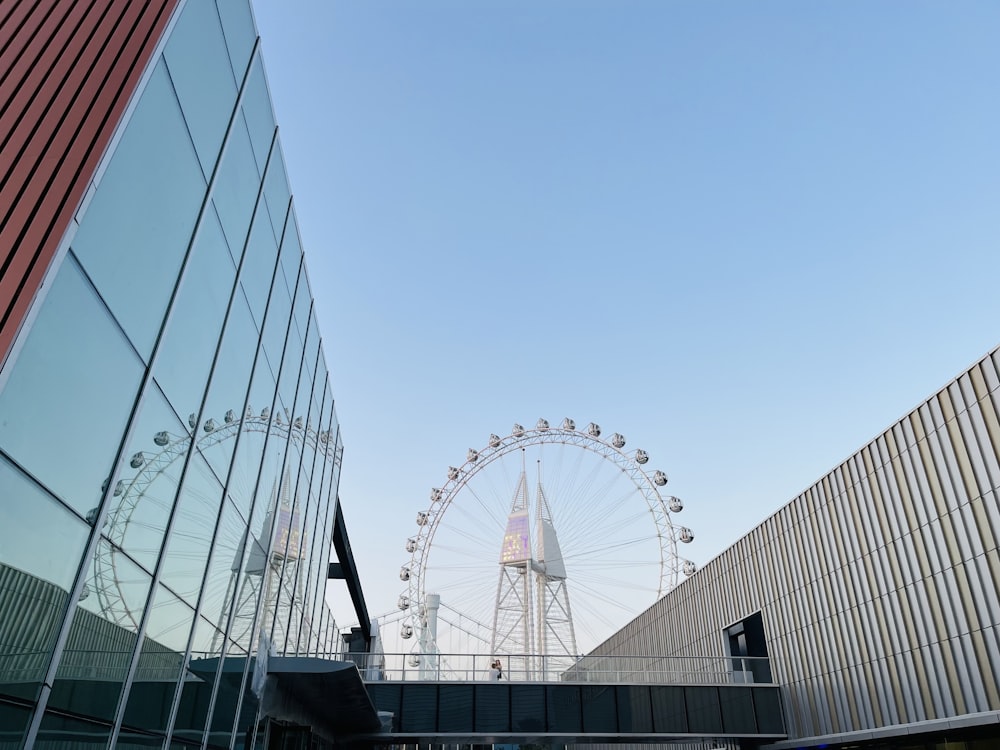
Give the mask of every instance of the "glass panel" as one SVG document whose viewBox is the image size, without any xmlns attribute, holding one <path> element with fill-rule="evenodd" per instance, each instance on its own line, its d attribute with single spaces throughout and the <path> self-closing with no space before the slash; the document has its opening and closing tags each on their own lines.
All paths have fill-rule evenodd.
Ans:
<svg viewBox="0 0 1000 750">
<path fill-rule="evenodd" d="M 212 198 L 217 208 L 224 232 L 235 258 L 242 254 L 257 197 L 260 182 L 244 117 L 239 113 L 233 126 L 213 189 Z"/>
<path fill-rule="evenodd" d="M 311 361 L 306 360 L 301 363 L 301 368 L 298 373 L 299 382 L 295 391 L 295 401 L 292 410 L 285 413 L 293 429 L 293 433 L 297 441 L 300 445 L 304 436 L 304 427 L 305 421 L 308 416 L 312 393 L 311 376 L 314 369 L 315 360 Z"/>
<path fill-rule="evenodd" d="M 304 263 L 300 266 L 296 302 L 294 314 L 296 327 L 300 340 L 306 343 L 310 316 L 313 300 L 309 286 Z M 314 369 L 315 355 L 313 345 L 313 356 L 307 360 L 310 377 Z"/>
<path fill-rule="evenodd" d="M 242 518 L 249 519 L 252 501 L 256 490 L 261 458 L 265 442 L 268 421 L 255 414 L 244 417 L 242 430 L 236 450 L 236 455 L 229 481 L 228 494 Z"/>
<path fill-rule="evenodd" d="M 188 679 L 185 680 L 173 733 L 174 738 L 180 738 L 200 742 L 205 726 L 218 667 L 218 656 L 221 652 L 222 636 L 214 627 L 203 618 L 198 617 L 192 648 L 191 660 L 188 667 Z"/>
<path fill-rule="evenodd" d="M 213 373 L 204 413 L 220 426 L 232 425 L 231 430 L 235 436 L 240 416 L 243 411 L 259 337 L 242 295 L 237 295 L 226 326 L 219 355 Z M 236 441 L 233 437 L 223 440 L 201 441 L 200 446 L 203 454 L 223 481 L 227 475 Z"/>
<path fill-rule="evenodd" d="M 332 527 L 332 520 L 330 510 L 330 503 L 328 497 L 324 497 L 320 502 L 319 525 L 314 536 L 314 555 L 311 569 L 316 581 L 310 588 L 314 589 L 315 593 L 311 608 L 310 620 L 314 627 L 314 634 L 310 649 L 314 653 L 321 653 L 323 648 L 325 616 L 324 618 L 326 582 L 328 577 L 328 568 L 329 564 Z"/>
<path fill-rule="evenodd" d="M 316 652 L 320 647 L 323 635 L 320 626 L 329 570 L 330 554 L 330 539 L 332 532 L 333 516 L 329 495 L 326 490 L 332 466 L 321 449 L 317 456 L 310 496 L 310 506 L 315 512 L 314 526 L 309 531 L 312 537 L 309 564 L 309 577 L 306 588 L 308 599 L 306 606 L 308 617 L 308 623 L 311 627 L 310 640 L 304 647 L 311 652 Z"/>
<path fill-rule="evenodd" d="M 335 410 L 331 407 L 331 418 L 330 425 L 326 431 L 329 437 L 328 439 L 333 443 L 334 459 L 334 466 L 332 480 L 332 493 L 335 498 L 338 491 L 343 449 L 343 444 L 341 438 Z"/>
<path fill-rule="evenodd" d="M 112 556 L 111 544 L 101 539 L 87 581 L 93 592 L 80 601 L 76 609 L 65 650 L 59 664 L 48 707 L 106 720 L 114 718 L 122 685 L 128 670 L 137 639 L 138 625 L 142 617 L 151 583 L 151 577 L 122 554 Z"/>
<path fill-rule="evenodd" d="M 205 461 L 197 453 L 191 459 L 179 498 L 161 566 L 161 581 L 190 604 L 195 605 L 202 582 L 222 499 L 222 487 Z"/>
<path fill-rule="evenodd" d="M 44 750 L 51 748 L 71 748 L 75 750 L 92 747 L 96 749 L 106 747 L 110 736 L 111 729 L 110 725 L 87 722 L 46 712 L 42 719 L 34 747 Z"/>
<path fill-rule="evenodd" d="M 266 719 L 259 719 L 258 710 L 250 701 L 242 701 L 241 708 L 234 738 L 234 750 L 249 750 L 253 748 L 263 748 L 266 734 Z"/>
<path fill-rule="evenodd" d="M 218 13 L 212 3 L 195 2 L 186 4 L 166 46 L 164 56 L 206 178 L 211 176 L 235 105 L 237 90 Z"/>
<path fill-rule="evenodd" d="M 275 619 L 271 637 L 279 653 L 286 655 L 290 643 L 294 646 L 297 629 L 297 623 L 301 621 L 302 592 L 299 588 L 298 572 L 301 564 L 302 546 L 302 525 L 303 515 L 299 492 L 303 483 L 308 481 L 298 469 L 301 459 L 301 448 L 293 441 L 281 491 L 280 504 L 276 514 L 276 528 L 272 557 L 273 576 L 270 599 L 275 601 Z"/>
<path fill-rule="evenodd" d="M 308 567 L 309 557 L 307 553 L 312 540 L 312 527 L 306 524 L 310 520 L 308 487 L 311 471 L 311 460 L 303 460 L 291 526 L 291 535 L 286 554 L 286 568 L 284 575 L 288 580 L 287 587 L 290 591 L 286 651 L 291 655 L 297 653 L 301 636 L 300 629 L 306 626 L 308 634 L 311 624 L 306 607 L 308 596 L 305 586 L 308 575 Z"/>
<path fill-rule="evenodd" d="M 319 430 L 321 423 L 320 414 L 322 413 L 322 409 L 329 406 L 329 395 L 324 398 L 315 397 L 313 400 L 310 411 L 310 416 L 309 425 L 315 430 Z M 323 353 L 321 348 L 318 352 L 318 365 L 316 374 L 314 380 L 315 384 L 314 389 L 319 393 L 328 390 L 327 377 L 327 372 Z"/>
<path fill-rule="evenodd" d="M 316 640 L 318 622 L 314 617 L 314 606 L 315 598 L 324 587 L 326 569 L 322 571 L 322 579 L 317 564 L 321 545 L 317 540 L 323 533 L 323 523 L 319 516 L 320 510 L 325 508 L 317 498 L 318 493 L 314 491 L 321 482 L 322 458 L 314 462 L 310 483 L 313 487 L 307 496 L 309 501 L 306 509 L 302 535 L 303 555 L 299 573 L 301 589 L 304 595 L 302 603 L 302 620 L 295 651 L 300 654 L 306 654 L 311 651 Z"/>
<path fill-rule="evenodd" d="M 277 245 L 265 212 L 258 209 L 251 232 L 240 275 L 242 285 L 249 305 L 259 329 L 262 325 L 277 261 Z"/>
<path fill-rule="evenodd" d="M 221 683 L 215 702 L 208 738 L 208 747 L 228 748 L 230 739 L 238 712 L 243 708 L 256 710 L 256 701 L 242 699 L 245 691 L 241 690 L 244 675 L 242 671 L 236 672 L 237 668 L 246 665 L 247 660 L 245 654 L 240 653 L 226 657 L 226 672 L 220 677 Z"/>
<path fill-rule="evenodd" d="M 21 706 L 0 702 L 0 747 L 11 748 L 21 748 L 24 733 L 32 716 L 31 710 Z"/>
<path fill-rule="evenodd" d="M 282 271 L 290 293 L 295 294 L 303 294 L 309 299 L 308 286 L 301 287 L 302 291 L 295 291 L 300 288 L 297 285 L 302 264 L 302 255 L 301 242 L 299 237 L 297 224 L 293 220 L 289 224 L 281 248 L 280 260 Z"/>
<path fill-rule="evenodd" d="M 307 347 L 307 360 L 310 365 L 310 375 L 317 377 L 317 382 L 322 382 L 325 377 L 325 372 L 320 351 L 320 343 L 321 339 L 318 325 L 316 321 L 315 312 L 315 302 L 310 310 L 306 337 Z"/>
<path fill-rule="evenodd" d="M 104 534 L 150 572 L 154 570 L 164 539 L 164 531 L 174 504 L 191 438 L 187 429 L 180 422 L 154 383 L 143 397 L 136 424 L 125 453 L 125 463 L 112 492 L 111 505 Z"/>
<path fill-rule="evenodd" d="M 261 538 L 263 530 L 256 527 L 251 534 L 248 546 L 244 549 L 243 564 L 229 631 L 231 640 L 246 652 L 257 647 L 253 637 L 254 626 L 262 589 L 262 580 L 266 570 L 266 540 L 262 543 Z"/>
<path fill-rule="evenodd" d="M 210 210 L 206 215 L 194 247 L 166 329 L 154 369 L 154 376 L 179 415 L 199 412 L 218 344 L 223 323 L 235 280 L 235 270 L 215 212 Z"/>
<path fill-rule="evenodd" d="M 0 447 L 84 517 L 99 504 L 105 479 L 109 476 L 122 433 L 133 406 L 142 371 L 138 359 L 71 257 L 67 257 L 37 318 L 0 397 Z"/>
<path fill-rule="evenodd" d="M 650 688 L 654 728 L 657 733 L 665 734 L 672 733 L 684 733 L 688 731 L 688 723 L 685 702 L 684 688 L 680 686 L 654 686 Z"/>
<path fill-rule="evenodd" d="M 280 143 L 276 142 L 274 155 L 272 154 L 264 186 L 265 199 L 273 230 L 276 241 L 280 242 L 285 231 L 285 222 L 289 207 L 290 197 L 290 192 L 287 182 L 286 172 L 280 148 Z"/>
<path fill-rule="evenodd" d="M 720 707 L 723 725 L 726 733 L 731 734 L 752 734 L 757 731 L 754 715 L 752 689 L 747 687 L 733 686 L 724 686 L 719 689 Z"/>
<path fill-rule="evenodd" d="M 214 706 L 208 737 L 208 743 L 210 747 L 228 748 L 231 735 L 238 716 L 242 711 L 256 712 L 257 701 L 244 699 L 248 691 L 243 689 L 248 664 L 247 653 L 234 646 L 230 643 L 229 654 L 225 657 L 224 670 L 220 677 L 220 683 Z"/>
<path fill-rule="evenodd" d="M 125 725 L 147 730 L 165 730 L 168 724 L 170 712 L 184 661 L 187 644 L 195 612 L 160 585 L 151 606 L 150 615 L 136 672 L 130 692 L 123 721 Z"/>
<path fill-rule="evenodd" d="M 275 615 L 275 603 L 278 587 L 278 575 L 275 571 L 275 561 L 280 571 L 280 559 L 268 562 L 275 536 L 281 524 L 278 512 L 279 498 L 290 497 L 292 476 L 284 466 L 285 453 L 287 449 L 287 433 L 277 429 L 268 438 L 251 526 L 259 546 L 265 553 L 260 559 L 252 553 L 248 574 L 255 572 L 260 577 L 265 599 L 260 631 L 270 637 Z"/>
<path fill-rule="evenodd" d="M 79 567 L 89 530 L 83 522 L 53 500 L 0 456 L 0 495 L 2 499 L 4 521 L 0 526 L 0 611 L 9 614 L 0 619 L 0 693 L 31 700 L 35 699 L 49 661 L 50 653 L 66 610 L 69 590 Z M 39 554 L 39 550 L 48 550 L 48 554 Z"/>
<path fill-rule="evenodd" d="M 304 430 L 304 419 L 293 422 L 293 435 L 302 447 L 301 477 L 296 495 L 297 513 L 302 519 L 299 545 L 299 552 L 295 573 L 298 579 L 296 583 L 296 606 L 289 630 L 291 637 L 288 648 L 292 653 L 304 652 L 308 650 L 314 624 L 311 616 L 312 590 L 311 586 L 315 586 L 316 576 L 310 575 L 314 559 L 312 552 L 315 535 L 318 504 L 315 500 L 322 473 L 322 461 L 317 461 L 317 444 Z M 307 417 L 309 403 L 313 395 L 308 385 L 300 386 L 300 400 L 304 401 L 302 411 Z"/>
<path fill-rule="evenodd" d="M 259 171 L 263 172 L 276 127 L 261 58 L 257 56 L 254 60 L 244 93 L 242 106 L 247 123 Z"/>
<path fill-rule="evenodd" d="M 439 700 L 438 723 L 437 730 L 442 733 L 460 733 L 468 730 L 473 724 L 474 709 L 473 692 L 467 684 L 455 685 L 442 684 L 440 687 Z"/>
<path fill-rule="evenodd" d="M 288 331 L 289 321 L 291 314 L 291 299 L 282 276 L 278 273 L 268 307 L 262 340 L 265 354 L 274 374 L 279 372 Z"/>
<path fill-rule="evenodd" d="M 206 184 L 163 61 L 156 67 L 82 221 L 72 245 L 99 291 L 142 356 L 147 359 L 157 334 L 203 202 Z"/>
<path fill-rule="evenodd" d="M 218 8 L 226 38 L 232 67 L 237 81 L 242 81 L 256 38 L 256 31 L 250 9 L 250 4 L 244 0 L 217 0 Z"/>
<path fill-rule="evenodd" d="M 302 364 L 303 346 L 297 335 L 291 333 L 287 338 L 278 390 L 282 408 L 277 410 L 279 419 L 287 422 L 293 419 L 291 409 L 295 406 Z"/>
<path fill-rule="evenodd" d="M 645 686 L 628 686 L 620 685 L 615 688 L 617 703 L 617 716 L 619 724 L 619 731 L 623 733 L 649 733 L 653 732 L 652 711 L 649 688 Z"/>
<path fill-rule="evenodd" d="M 243 549 L 247 526 L 231 502 L 227 500 L 224 504 L 220 524 L 203 590 L 202 613 L 212 623 L 221 629 L 225 628 L 231 606 L 239 581 L 238 575 L 243 556 Z"/>
<path fill-rule="evenodd" d="M 615 734 L 618 728 L 615 691 L 605 686 L 585 686 L 581 686 L 581 694 L 583 721 L 583 731 L 589 733 L 600 733 Z"/>
<path fill-rule="evenodd" d="M 120 731 L 115 746 L 115 750 L 137 750 L 140 748 L 155 748 L 158 750 L 163 747 L 164 739 L 163 735 L 149 735 L 144 733 L 140 730 L 131 730 L 124 726 Z"/>
<path fill-rule="evenodd" d="M 720 733 L 724 731 L 720 705 L 719 688 L 712 686 L 688 686 L 684 688 L 684 692 L 690 731 L 694 733 Z"/>
</svg>

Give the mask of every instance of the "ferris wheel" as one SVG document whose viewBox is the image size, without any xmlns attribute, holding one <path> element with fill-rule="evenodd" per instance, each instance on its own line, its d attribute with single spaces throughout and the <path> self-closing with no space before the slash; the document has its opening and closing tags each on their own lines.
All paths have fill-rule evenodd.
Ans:
<svg viewBox="0 0 1000 750">
<path fill-rule="evenodd" d="M 173 512 L 174 524 L 166 549 L 162 575 L 178 594 L 201 592 L 207 616 L 214 617 L 233 608 L 233 641 L 249 643 L 258 603 L 263 599 L 265 610 L 279 605 L 301 607 L 302 596 L 280 587 L 302 586 L 301 576 L 286 573 L 306 557 L 307 533 L 300 514 L 294 475 L 287 467 L 306 447 L 338 466 L 342 453 L 338 438 L 328 430 L 317 429 L 309 420 L 266 408 L 257 413 L 248 406 L 242 415 L 229 409 L 221 419 L 209 418 L 199 422 L 193 413 L 188 420 L 189 428 L 155 431 L 147 447 L 134 452 L 110 494 L 111 508 L 103 525 L 103 539 L 95 553 L 83 605 L 122 627 L 138 630 L 146 599 L 135 594 L 145 576 L 136 562 L 151 570 L 162 550 L 166 520 Z M 216 469 L 234 463 L 220 514 L 221 477 Z M 240 462 L 232 455 L 239 435 L 238 454 L 257 457 Z M 206 550 L 215 528 L 211 562 Z M 250 503 L 255 493 L 265 493 L 255 507 Z M 192 453 L 182 485 L 184 458 Z M 274 541 L 285 535 L 293 540 L 280 545 Z M 243 518 L 252 506 L 253 518 Z M 275 637 L 298 637 L 282 632 Z M 248 540 L 248 521 L 254 535 Z M 259 468 L 261 487 L 257 489 Z"/>
<path fill-rule="evenodd" d="M 413 664 L 423 655 L 460 653 L 470 641 L 439 621 L 438 610 L 445 605 L 464 614 L 466 624 L 478 623 L 477 649 L 498 654 L 573 655 L 588 652 L 678 584 L 680 576 L 695 573 L 696 565 L 678 554 L 679 545 L 693 541 L 691 529 L 673 524 L 673 516 L 684 508 L 680 498 L 663 494 L 668 478 L 664 471 L 646 469 L 650 456 L 642 449 L 625 451 L 626 438 L 617 432 L 605 437 L 596 423 L 580 429 L 568 417 L 557 427 L 540 418 L 532 429 L 516 423 L 508 436 L 491 435 L 482 449 L 469 449 L 462 465 L 448 467 L 446 482 L 430 490 L 429 505 L 416 513 L 416 531 L 404 543 L 410 558 L 399 573 L 406 586 L 397 603 L 404 616 L 398 636 L 412 642 Z"/>
</svg>

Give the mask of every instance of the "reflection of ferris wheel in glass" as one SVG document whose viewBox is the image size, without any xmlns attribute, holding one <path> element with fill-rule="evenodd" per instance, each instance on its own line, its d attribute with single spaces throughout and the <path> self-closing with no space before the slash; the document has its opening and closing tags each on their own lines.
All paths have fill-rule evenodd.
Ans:
<svg viewBox="0 0 1000 750">
<path fill-rule="evenodd" d="M 417 532 L 405 542 L 412 559 L 399 572 L 407 586 L 397 604 L 406 615 L 399 635 L 415 641 L 413 652 L 425 654 L 461 653 L 471 648 L 496 654 L 570 656 L 589 651 L 676 585 L 680 574 L 691 575 L 696 565 L 677 556 L 678 543 L 693 541 L 691 529 L 672 525 L 671 516 L 684 508 L 679 498 L 660 494 L 668 479 L 662 471 L 645 469 L 650 457 L 644 450 L 624 451 L 625 437 L 616 433 L 604 439 L 597 424 L 578 430 L 570 418 L 556 428 L 541 418 L 532 430 L 516 424 L 508 437 L 491 436 L 485 449 L 470 449 L 463 465 L 449 468 L 447 483 L 431 490 L 429 507 L 416 515 Z"/>
<path fill-rule="evenodd" d="M 248 407 L 242 418 L 230 409 L 220 421 L 209 417 L 199 425 L 193 413 L 189 418 L 190 431 L 156 431 L 149 449 L 137 451 L 129 457 L 125 476 L 116 482 L 111 499 L 113 504 L 103 530 L 110 543 L 100 545 L 94 557 L 92 585 L 101 616 L 133 630 L 139 626 L 144 602 L 132 594 L 134 564 L 130 556 L 152 567 L 163 543 L 163 526 L 174 505 L 184 459 L 194 442 L 198 459 L 190 463 L 182 492 L 187 498 L 186 528 L 173 531 L 174 547 L 168 549 L 176 579 L 200 587 L 207 554 L 189 551 L 206 547 L 216 525 L 214 549 L 227 574 L 205 582 L 205 600 L 226 604 L 241 586 L 237 596 L 235 618 L 252 622 L 256 598 L 263 592 L 266 607 L 279 597 L 293 603 L 301 600 L 291 591 L 282 593 L 276 588 L 296 581 L 297 575 L 281 575 L 281 567 L 295 566 L 303 556 L 307 540 L 299 529 L 301 522 L 290 458 L 284 471 L 280 465 L 286 453 L 297 454 L 307 447 L 339 463 L 338 443 L 329 432 L 316 430 L 308 421 L 265 408 L 258 415 Z M 228 508 L 219 518 L 221 478 L 214 474 L 208 461 L 217 454 L 238 464 L 231 473 L 227 496 L 249 511 L 257 480 L 256 468 L 261 468 L 261 506 L 254 510 L 254 517 L 263 516 L 248 542 L 246 521 Z M 233 457 L 233 438 L 240 435 L 242 455 L 259 457 L 243 463 Z M 285 448 L 268 452 L 273 467 L 260 463 L 267 443 L 275 440 Z M 237 580 L 242 559 L 244 574 L 242 585 Z M 292 537 L 288 544 L 278 544 L 283 534 Z M 280 548 L 268 553 L 273 537 Z"/>
</svg>

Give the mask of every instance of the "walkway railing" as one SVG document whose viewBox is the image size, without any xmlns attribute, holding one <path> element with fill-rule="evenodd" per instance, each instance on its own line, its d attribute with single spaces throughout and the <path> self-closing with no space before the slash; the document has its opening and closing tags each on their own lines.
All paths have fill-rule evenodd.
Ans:
<svg viewBox="0 0 1000 750">
<path fill-rule="evenodd" d="M 438 654 L 352 654 L 345 656 L 357 663 L 362 676 L 366 681 L 417 681 L 422 680 L 468 682 L 496 680 L 491 671 L 491 662 L 498 657 L 502 666 L 502 681 L 518 682 L 591 683 L 614 684 L 679 684 L 722 685 L 772 682 L 769 659 L 757 657 L 702 656 L 579 656 L 500 655 Z"/>
</svg>

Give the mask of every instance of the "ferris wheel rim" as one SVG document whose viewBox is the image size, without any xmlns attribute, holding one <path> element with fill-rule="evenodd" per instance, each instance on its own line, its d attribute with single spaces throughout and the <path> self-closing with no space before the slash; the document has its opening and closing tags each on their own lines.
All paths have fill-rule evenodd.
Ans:
<svg viewBox="0 0 1000 750">
<path fill-rule="evenodd" d="M 220 424 L 210 417 L 200 421 L 195 414 L 190 415 L 188 422 L 191 430 L 172 433 L 167 431 L 157 432 L 152 441 L 160 448 L 147 459 L 141 449 L 125 462 L 138 470 L 127 482 L 119 478 L 110 496 L 122 498 L 109 513 L 104 535 L 110 543 L 99 547 L 94 559 L 94 568 L 91 576 L 101 611 L 120 625 L 131 623 L 138 627 L 139 621 L 126 603 L 127 598 L 117 571 L 117 557 L 125 552 L 125 536 L 133 516 L 149 486 L 194 445 L 208 448 L 246 432 L 267 433 L 273 430 L 305 445 L 310 444 L 333 458 L 335 464 L 340 462 L 340 452 L 330 431 L 318 430 L 300 418 L 293 419 L 286 413 L 287 420 L 283 420 L 279 411 L 265 408 L 258 415 L 248 405 L 240 418 L 229 410 Z M 137 467 L 130 462 L 141 457 L 141 464 Z M 165 443 L 156 442 L 161 435 L 167 436 Z"/>
<path fill-rule="evenodd" d="M 694 570 L 694 564 L 678 555 L 677 543 L 680 536 L 687 535 L 682 541 L 691 541 L 690 528 L 675 527 L 670 517 L 671 508 L 658 489 L 667 483 L 666 475 L 658 470 L 649 474 L 642 466 L 648 461 L 648 454 L 640 449 L 630 455 L 623 450 L 626 441 L 618 432 L 602 440 L 600 428 L 592 422 L 585 430 L 577 430 L 574 421 L 566 418 L 560 426 L 552 426 L 541 418 L 533 429 L 515 424 L 509 435 L 502 438 L 493 433 L 482 450 L 470 449 L 465 462 L 459 467 L 449 467 L 447 483 L 431 490 L 431 504 L 428 510 L 418 512 L 418 533 L 407 540 L 407 550 L 411 552 L 410 565 L 402 567 L 400 575 L 409 585 L 400 597 L 399 609 L 410 609 L 408 627 L 411 636 L 425 625 L 426 579 L 427 563 L 436 533 L 447 509 L 472 478 L 492 463 L 520 449 L 538 445 L 559 444 L 584 449 L 613 465 L 631 480 L 639 494 L 643 496 L 653 517 L 660 548 L 660 570 L 658 591 L 653 603 L 676 585 L 681 570 L 688 575 Z M 670 501 L 682 506 L 677 498 L 668 495 Z"/>
</svg>

